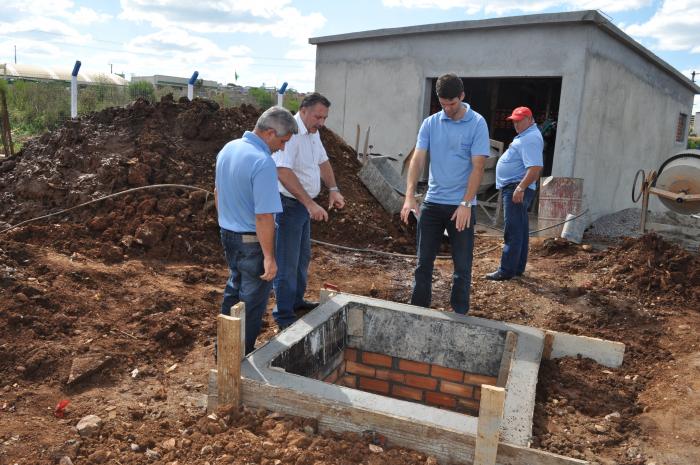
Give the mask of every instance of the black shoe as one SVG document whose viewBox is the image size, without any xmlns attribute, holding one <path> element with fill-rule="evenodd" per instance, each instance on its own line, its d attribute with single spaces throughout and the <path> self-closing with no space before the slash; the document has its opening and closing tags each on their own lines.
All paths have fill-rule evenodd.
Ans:
<svg viewBox="0 0 700 465">
<path fill-rule="evenodd" d="M 308 301 L 304 300 L 303 303 L 296 307 L 295 306 L 295 310 L 309 311 L 314 309 L 315 308 L 319 305 L 319 302 Z"/>
<path fill-rule="evenodd" d="M 512 276 L 508 276 L 499 271 L 496 271 L 485 275 L 485 279 L 495 281 L 503 281 L 512 279 Z"/>
</svg>

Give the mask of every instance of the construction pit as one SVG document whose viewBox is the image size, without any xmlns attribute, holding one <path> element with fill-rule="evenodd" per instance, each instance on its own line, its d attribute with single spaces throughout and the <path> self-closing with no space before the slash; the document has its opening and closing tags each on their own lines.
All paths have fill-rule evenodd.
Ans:
<svg viewBox="0 0 700 465">
<path fill-rule="evenodd" d="M 243 359 L 239 367 L 225 367 L 222 361 L 217 368 L 228 376 L 241 376 L 232 384 L 242 391 L 235 396 L 246 405 L 315 420 L 320 430 L 345 431 L 378 435 L 384 445 L 409 447 L 433 456 L 445 464 L 475 463 L 522 464 L 584 464 L 588 462 L 530 448 L 540 360 L 569 356 L 590 358 L 612 369 L 622 364 L 625 347 L 622 343 L 538 329 L 526 326 L 443 312 L 382 300 L 323 290 L 321 305 Z M 219 390 L 231 385 L 231 379 L 220 385 L 216 370 L 211 370 L 207 408 L 213 412 L 218 405 Z M 488 423 L 496 432 L 486 440 L 483 429 Z M 495 463 L 475 458 L 490 454 L 495 457 Z M 489 390 L 489 397 L 482 396 L 482 389 Z M 244 313 L 239 307 L 237 315 L 244 318 Z M 220 344 L 225 334 L 219 331 Z M 481 408 L 484 397 L 488 405 Z"/>
</svg>

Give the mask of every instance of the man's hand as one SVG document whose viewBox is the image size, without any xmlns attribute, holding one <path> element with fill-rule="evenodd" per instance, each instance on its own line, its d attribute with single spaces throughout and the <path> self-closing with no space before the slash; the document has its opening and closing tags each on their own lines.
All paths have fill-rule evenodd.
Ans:
<svg viewBox="0 0 700 465">
<path fill-rule="evenodd" d="M 456 209 L 451 218 L 452 221 L 455 221 L 457 231 L 461 232 L 470 227 L 471 213 L 471 207 L 467 207 L 460 205 Z"/>
<path fill-rule="evenodd" d="M 411 211 L 415 212 L 417 207 L 417 203 L 414 196 L 407 195 L 404 204 L 400 213 L 401 220 L 408 225 L 408 219 Z M 416 218 L 418 215 L 416 212 Z"/>
<path fill-rule="evenodd" d="M 519 204 L 523 202 L 524 196 L 524 190 L 515 190 L 513 193 L 512 198 L 512 202 L 516 204 Z"/>
<path fill-rule="evenodd" d="M 276 276 L 277 270 L 277 265 L 274 256 L 264 257 L 264 274 L 259 277 L 265 281 L 271 281 Z"/>
<path fill-rule="evenodd" d="M 331 191 L 329 194 L 329 202 L 328 211 L 333 208 L 340 209 L 344 208 L 345 202 L 344 198 L 340 192 L 336 191 Z"/>
<path fill-rule="evenodd" d="M 322 208 L 319 204 L 313 201 L 306 207 L 312 220 L 317 221 L 328 221 L 328 215 L 327 211 Z"/>
</svg>

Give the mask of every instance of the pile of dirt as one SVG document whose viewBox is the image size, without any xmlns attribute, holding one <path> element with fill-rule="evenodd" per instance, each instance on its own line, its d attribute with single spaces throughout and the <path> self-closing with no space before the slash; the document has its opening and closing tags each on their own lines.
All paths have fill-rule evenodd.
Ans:
<svg viewBox="0 0 700 465">
<path fill-rule="evenodd" d="M 596 255 L 598 276 L 593 285 L 597 287 L 634 294 L 640 294 L 649 302 L 673 304 L 679 303 L 690 308 L 700 309 L 700 257 L 692 254 L 677 245 L 667 242 L 656 234 L 648 234 L 638 238 L 626 238 L 618 245 L 612 247 L 604 253 Z"/>
<path fill-rule="evenodd" d="M 223 145 L 253 128 L 260 111 L 249 105 L 233 108 L 221 108 L 214 102 L 202 99 L 176 101 L 167 97 L 154 105 L 141 98 L 124 108 L 110 108 L 67 123 L 59 129 L 30 140 L 18 155 L 0 164 L 0 230 L 14 224 L 132 188 L 142 188 L 157 184 L 178 184 L 197 187 L 198 190 L 182 187 L 146 189 L 110 198 L 50 219 L 13 230 L 12 237 L 18 240 L 44 243 L 49 239 L 60 251 L 78 252 L 115 262 L 131 257 L 143 257 L 204 262 L 219 261 L 221 255 L 213 197 L 207 193 L 213 191 L 216 155 Z M 331 131 L 324 128 L 322 137 L 347 202 L 346 210 L 331 213 L 329 223 L 314 225 L 313 235 L 316 239 L 352 246 L 404 251 L 412 248 L 414 234 L 385 212 L 362 184 L 357 175 L 360 166 L 353 150 Z M 327 193 L 319 201 L 327 203 Z"/>
</svg>

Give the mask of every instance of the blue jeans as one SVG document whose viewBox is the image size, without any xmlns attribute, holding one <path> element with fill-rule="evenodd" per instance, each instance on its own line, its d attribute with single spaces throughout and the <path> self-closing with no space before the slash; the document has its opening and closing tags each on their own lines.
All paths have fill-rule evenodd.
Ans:
<svg viewBox="0 0 700 465">
<path fill-rule="evenodd" d="M 518 276 L 523 274 L 527 263 L 529 242 L 529 230 L 528 209 L 533 200 L 535 195 L 535 191 L 531 189 L 525 189 L 523 203 L 513 203 L 512 198 L 516 183 L 502 187 L 502 196 L 504 212 L 504 239 L 505 245 L 503 249 L 499 270 L 503 274 L 508 277 Z"/>
<path fill-rule="evenodd" d="M 421 205 L 421 211 L 417 231 L 418 264 L 415 270 L 414 286 L 410 304 L 426 307 L 431 305 L 432 281 L 434 262 L 439 250 L 444 231 L 447 230 L 450 242 L 454 269 L 450 302 L 453 310 L 457 313 L 466 314 L 469 309 L 474 237 L 474 225 L 476 221 L 476 209 L 472 206 L 470 226 L 459 233 L 456 228 L 455 222 L 450 219 L 458 207 L 454 205 L 447 205 L 425 202 Z"/>
<path fill-rule="evenodd" d="M 282 328 L 290 325 L 297 319 L 294 310 L 303 304 L 307 283 L 308 268 L 311 256 L 310 227 L 310 216 L 305 206 L 295 199 L 281 195 L 283 212 L 276 215 L 276 221 L 277 231 L 275 249 L 275 253 L 278 270 L 274 283 L 276 306 L 272 313 L 277 324 Z"/>
<path fill-rule="evenodd" d="M 242 301 L 245 305 L 245 354 L 253 352 L 256 339 L 261 330 L 262 320 L 270 295 L 272 283 L 259 278 L 264 272 L 264 258 L 260 244 L 256 242 L 243 243 L 243 235 L 222 228 L 220 232 L 223 247 L 230 274 L 225 286 L 221 308 L 221 313 L 229 316 L 232 306 Z"/>
</svg>

